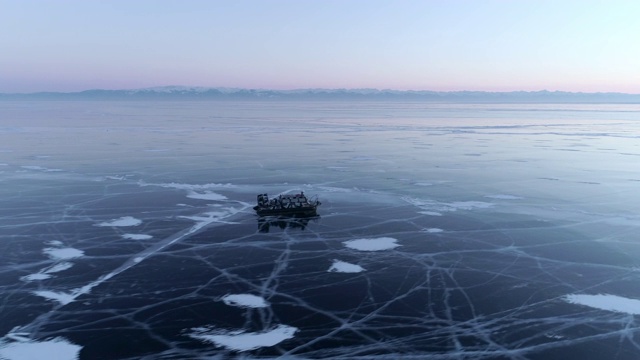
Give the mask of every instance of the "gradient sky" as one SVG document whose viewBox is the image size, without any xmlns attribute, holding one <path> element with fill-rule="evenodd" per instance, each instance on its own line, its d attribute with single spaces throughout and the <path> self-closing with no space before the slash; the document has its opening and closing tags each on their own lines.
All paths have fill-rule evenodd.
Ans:
<svg viewBox="0 0 640 360">
<path fill-rule="evenodd" d="M 542 0 L 430 0 L 217 0 L 162 0 L 0 0 L 0 92 L 75 91 L 90 89 L 128 89 L 170 85 L 286 89 L 311 88 L 364 88 L 449 91 L 460 90 L 509 91 L 516 90 L 544 90 L 640 93 L 640 1 Z"/>
</svg>

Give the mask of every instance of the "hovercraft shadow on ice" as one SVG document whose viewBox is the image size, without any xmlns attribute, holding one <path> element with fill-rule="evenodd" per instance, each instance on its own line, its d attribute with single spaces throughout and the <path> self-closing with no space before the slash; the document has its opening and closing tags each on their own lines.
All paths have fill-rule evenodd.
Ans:
<svg viewBox="0 0 640 360">
<path fill-rule="evenodd" d="M 288 227 L 293 228 L 299 228 L 304 230 L 309 221 L 318 219 L 317 208 L 321 204 L 316 195 L 310 199 L 305 196 L 303 191 L 298 194 L 286 194 L 270 199 L 267 194 L 261 194 L 257 195 L 257 205 L 253 207 L 259 217 L 258 222 L 258 227 L 260 232 L 269 232 L 269 228 L 272 226 L 284 229 Z"/>
</svg>

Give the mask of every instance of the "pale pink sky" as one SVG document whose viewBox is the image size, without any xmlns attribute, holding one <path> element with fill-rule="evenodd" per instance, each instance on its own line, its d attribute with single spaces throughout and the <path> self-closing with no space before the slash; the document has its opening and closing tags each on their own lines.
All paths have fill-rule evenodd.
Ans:
<svg viewBox="0 0 640 360">
<path fill-rule="evenodd" d="M 514 90 L 546 90 L 640 93 L 640 48 L 637 44 L 640 31 L 640 1 L 559 1 L 537 0 L 508 1 L 456 0 L 446 1 L 408 0 L 404 1 L 352 0 L 301 1 L 297 0 L 171 1 L 71 1 L 1 0 L 0 25 L 0 92 L 75 91 L 98 88 L 113 89 L 171 85 L 285 89 L 308 88 L 365 88 L 444 91 L 461 90 L 509 91 Z"/>
</svg>

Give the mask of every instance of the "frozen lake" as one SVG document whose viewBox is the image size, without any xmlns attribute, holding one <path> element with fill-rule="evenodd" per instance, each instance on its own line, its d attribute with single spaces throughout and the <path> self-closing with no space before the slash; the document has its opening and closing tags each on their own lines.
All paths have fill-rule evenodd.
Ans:
<svg viewBox="0 0 640 360">
<path fill-rule="evenodd" d="M 640 183 L 640 105 L 594 104 L 430 104 L 391 102 L 292 102 L 2 101 L 0 107 L 0 359 L 166 359 L 241 358 L 586 359 L 640 359 Z M 257 193 L 275 194 L 300 192 L 320 197 L 319 218 L 307 219 L 258 218 L 252 209 Z"/>
</svg>

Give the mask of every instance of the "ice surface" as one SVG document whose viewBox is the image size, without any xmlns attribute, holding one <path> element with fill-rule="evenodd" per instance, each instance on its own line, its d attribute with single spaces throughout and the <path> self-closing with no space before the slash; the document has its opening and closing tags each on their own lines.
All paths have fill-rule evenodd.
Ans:
<svg viewBox="0 0 640 360">
<path fill-rule="evenodd" d="M 276 345 L 285 340 L 293 338 L 298 329 L 294 327 L 284 325 L 280 325 L 272 329 L 258 332 L 245 332 L 241 330 L 235 331 L 229 331 L 204 328 L 195 328 L 193 333 L 190 336 L 194 338 L 236 351 L 244 351 L 253 350 L 262 347 L 268 347 Z"/>
<path fill-rule="evenodd" d="M 365 102 L 262 102 L 148 102 L 0 101 L 0 134 L 1 150 L 0 299 L 0 358 L 25 358 L 28 351 L 43 359 L 66 352 L 45 349 L 42 344 L 73 349 L 70 359 L 219 359 L 223 358 L 342 359 L 532 359 L 637 360 L 640 352 L 639 300 L 640 278 L 640 183 L 634 161 L 640 154 L 640 105 L 541 104 L 442 104 Z M 319 216 L 311 218 L 260 217 L 251 209 L 258 193 L 283 194 L 302 191 L 320 198 Z"/>
<path fill-rule="evenodd" d="M 397 239 L 392 238 L 388 237 L 381 237 L 379 238 L 367 238 L 351 240 L 343 242 L 344 245 L 349 248 L 362 251 L 376 251 L 387 250 L 395 248 L 402 245 L 397 244 Z"/>
<path fill-rule="evenodd" d="M 223 302 L 228 305 L 232 306 L 252 308 L 261 308 L 266 307 L 269 305 L 264 298 L 255 295 L 249 294 L 229 294 L 222 297 Z"/>
<path fill-rule="evenodd" d="M 607 294 L 590 295 L 584 294 L 573 294 L 565 296 L 565 300 L 570 303 L 582 305 L 598 309 L 635 315 L 640 315 L 640 300 L 627 298 L 615 295 Z"/>
<path fill-rule="evenodd" d="M 331 266 L 328 270 L 328 272 L 351 273 L 358 273 L 366 270 L 364 268 L 356 264 L 353 264 L 346 262 L 338 260 L 334 260 L 332 265 Z"/>
</svg>

